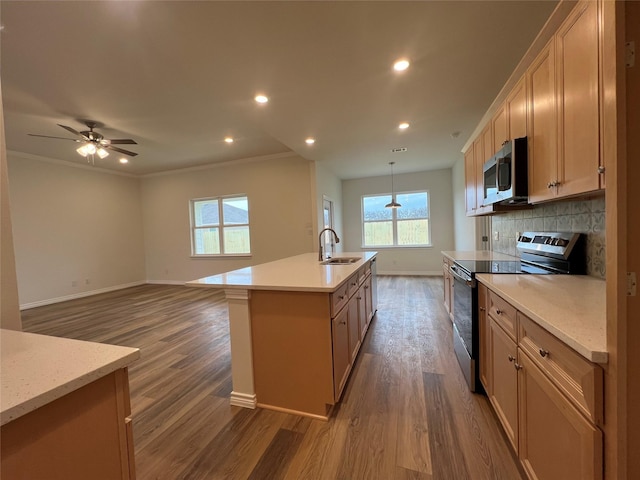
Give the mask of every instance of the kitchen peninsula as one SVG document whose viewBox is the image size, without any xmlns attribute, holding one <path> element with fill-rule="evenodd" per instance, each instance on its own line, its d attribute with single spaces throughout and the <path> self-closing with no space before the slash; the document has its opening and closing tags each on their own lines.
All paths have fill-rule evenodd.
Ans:
<svg viewBox="0 0 640 480">
<path fill-rule="evenodd" d="M 190 287 L 224 289 L 229 307 L 230 336 L 232 363 L 232 383 L 231 404 L 248 408 L 262 407 L 327 420 L 333 407 L 339 400 L 367 329 L 376 309 L 376 280 L 375 265 L 377 252 L 339 253 L 330 260 L 334 263 L 320 262 L 316 253 L 309 253 L 187 282 Z"/>
</svg>

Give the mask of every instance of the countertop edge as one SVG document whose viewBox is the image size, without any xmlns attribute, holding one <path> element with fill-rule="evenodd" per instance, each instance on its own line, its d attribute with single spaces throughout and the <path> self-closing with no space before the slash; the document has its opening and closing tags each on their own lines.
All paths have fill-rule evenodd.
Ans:
<svg viewBox="0 0 640 480">
<path fill-rule="evenodd" d="M 4 425 L 60 398 L 87 385 L 92 382 L 112 373 L 117 370 L 125 367 L 141 357 L 139 348 L 126 347 L 131 349 L 132 351 L 125 355 L 85 374 L 73 380 L 68 381 L 56 387 L 6 409 L 0 412 L 0 426 Z"/>
<path fill-rule="evenodd" d="M 553 324 L 549 322 L 531 310 L 524 304 L 520 301 L 516 299 L 490 281 L 480 274 L 475 277 L 480 282 L 492 289 L 517 309 L 534 321 L 540 326 L 563 342 L 589 361 L 599 364 L 608 364 L 608 351 L 592 350 L 573 338 Z"/>
</svg>

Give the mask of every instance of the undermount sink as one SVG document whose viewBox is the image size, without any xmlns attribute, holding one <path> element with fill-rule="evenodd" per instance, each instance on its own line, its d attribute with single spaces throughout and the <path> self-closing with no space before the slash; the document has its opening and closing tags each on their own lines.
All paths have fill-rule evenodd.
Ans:
<svg viewBox="0 0 640 480">
<path fill-rule="evenodd" d="M 359 257 L 339 257 L 337 258 L 330 258 L 320 263 L 323 265 L 346 265 L 354 263 L 362 259 Z"/>
</svg>

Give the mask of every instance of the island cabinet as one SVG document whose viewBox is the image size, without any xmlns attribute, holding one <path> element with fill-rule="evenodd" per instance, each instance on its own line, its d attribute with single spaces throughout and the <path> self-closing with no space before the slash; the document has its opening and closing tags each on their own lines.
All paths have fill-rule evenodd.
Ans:
<svg viewBox="0 0 640 480">
<path fill-rule="evenodd" d="M 98 480 L 135 479 L 135 467 L 127 369 L 123 368 L 111 373 L 11 421 L 1 426 L 1 477 L 6 480 L 31 479 L 66 480 L 80 480 L 93 479 Z"/>
<path fill-rule="evenodd" d="M 453 277 L 450 271 L 450 267 L 453 262 L 446 257 L 443 257 L 443 300 L 446 311 L 453 322 L 453 296 L 454 282 Z"/>
<path fill-rule="evenodd" d="M 332 292 L 252 290 L 250 301 L 254 383 L 257 406 L 316 418 L 327 419 L 333 405 L 339 402 L 375 309 L 372 296 L 370 267 L 368 262 Z"/>
<path fill-rule="evenodd" d="M 487 351 L 481 352 L 481 366 L 487 355 L 488 397 L 501 423 L 529 478 L 539 480 L 571 479 L 580 480 L 601 479 L 603 474 L 603 438 L 601 428 L 603 424 L 603 371 L 601 367 L 590 362 L 514 307 L 489 288 L 487 311 L 489 326 L 489 338 Z"/>
</svg>

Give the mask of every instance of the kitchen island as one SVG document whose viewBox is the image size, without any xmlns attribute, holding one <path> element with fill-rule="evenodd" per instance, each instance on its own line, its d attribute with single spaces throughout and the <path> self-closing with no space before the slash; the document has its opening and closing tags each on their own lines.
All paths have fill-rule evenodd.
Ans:
<svg viewBox="0 0 640 480">
<path fill-rule="evenodd" d="M 231 404 L 248 408 L 263 407 L 327 420 L 333 407 L 339 400 L 367 329 L 376 309 L 375 266 L 377 251 L 335 254 L 332 259 L 346 263 L 322 264 L 314 252 L 187 282 L 190 287 L 224 289 L 229 308 L 233 389 L 231 395 Z"/>
<path fill-rule="evenodd" d="M 127 366 L 140 356 L 139 349 L 27 333 L 2 329 L 0 333 L 1 349 L 1 391 L 1 478 L 39 478 L 72 480 L 77 479 L 135 479 L 135 470 Z"/>
</svg>

